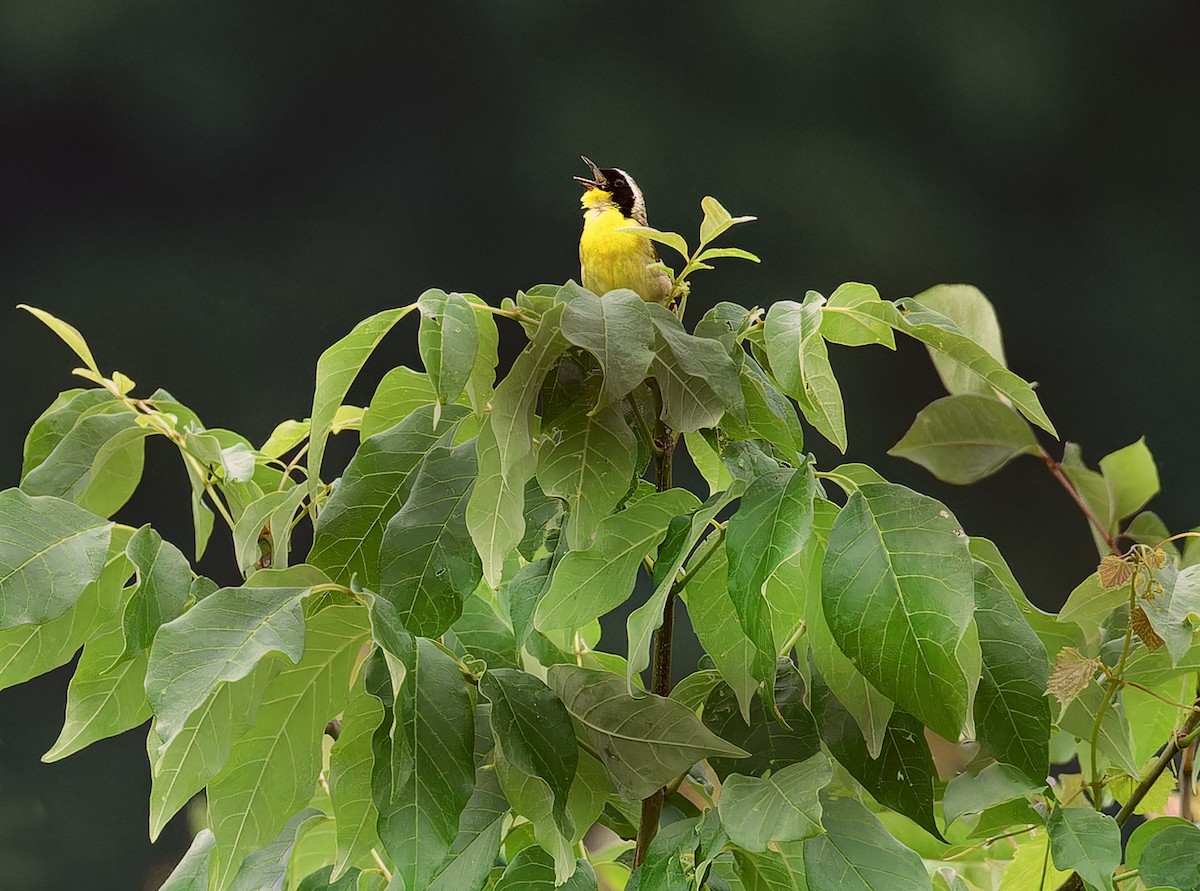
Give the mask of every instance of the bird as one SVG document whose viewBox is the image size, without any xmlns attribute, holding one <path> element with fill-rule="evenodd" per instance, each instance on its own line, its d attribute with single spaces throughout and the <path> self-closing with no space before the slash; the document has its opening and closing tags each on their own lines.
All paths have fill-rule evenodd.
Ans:
<svg viewBox="0 0 1200 891">
<path fill-rule="evenodd" d="M 647 226 L 646 204 L 640 188 L 628 173 L 618 168 L 601 168 L 584 155 L 580 157 L 591 171 L 592 179 L 575 175 L 574 180 L 585 187 L 581 200 L 583 225 L 579 246 L 582 286 L 599 296 L 616 289 L 631 289 L 646 302 L 668 304 L 673 280 L 660 262 L 653 242 L 631 231 L 620 231 L 633 226 Z"/>
</svg>

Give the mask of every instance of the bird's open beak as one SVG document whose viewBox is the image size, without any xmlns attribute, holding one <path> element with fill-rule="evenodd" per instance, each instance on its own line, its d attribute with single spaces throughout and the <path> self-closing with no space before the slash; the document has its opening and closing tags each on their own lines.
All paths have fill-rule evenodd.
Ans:
<svg viewBox="0 0 1200 891">
<path fill-rule="evenodd" d="M 594 178 L 590 180 L 583 177 L 577 176 L 573 177 L 574 180 L 589 189 L 607 189 L 607 181 L 595 163 L 585 156 L 581 155 L 581 159 L 589 168 Z"/>
</svg>

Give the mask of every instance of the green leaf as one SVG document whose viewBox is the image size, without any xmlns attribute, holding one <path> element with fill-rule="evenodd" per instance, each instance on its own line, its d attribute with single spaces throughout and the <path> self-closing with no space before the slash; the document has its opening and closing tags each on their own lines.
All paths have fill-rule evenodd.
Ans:
<svg viewBox="0 0 1200 891">
<path fill-rule="evenodd" d="M 86 587 L 100 576 L 105 563 L 114 524 L 67 501 L 49 496 L 31 497 L 16 489 L 0 490 L 0 631 L 26 624 L 42 624 L 58 618 L 77 602 Z"/>
<path fill-rule="evenodd" d="M 548 784 L 553 796 L 555 819 L 563 836 L 571 837 L 573 830 L 566 813 L 567 801 L 576 772 L 578 752 L 570 716 L 558 697 L 538 678 L 517 669 L 488 670 L 480 682 L 480 691 L 492 704 L 491 725 L 497 741 L 511 765 L 527 775 L 539 778 Z"/>
<path fill-rule="evenodd" d="M 881 318 L 897 330 L 918 340 L 982 380 L 982 386 L 993 389 L 1007 398 L 1031 422 L 1051 434 L 1057 436 L 1054 426 L 1046 415 L 1031 385 L 1007 369 L 1001 361 L 956 325 L 952 319 L 914 299 L 902 301 L 903 313 L 895 305 L 884 302 L 877 310 Z M 963 388 L 968 391 L 980 392 L 973 388 Z"/>
<path fill-rule="evenodd" d="M 267 844 L 248 855 L 228 886 L 229 891 L 260 891 L 267 888 L 279 888 L 284 884 L 292 857 L 298 843 L 309 828 L 325 818 L 319 810 L 309 807 L 300 811 L 290 818 L 276 837 Z M 214 858 L 219 858 L 220 851 L 219 840 Z M 209 868 L 215 864 L 210 859 Z M 216 879 L 210 879 L 210 887 Z"/>
<path fill-rule="evenodd" d="M 823 799 L 823 823 L 826 833 L 804 841 L 803 855 L 807 881 L 811 891 L 931 891 L 932 886 L 920 856 L 896 840 L 874 816 L 855 800 L 849 798 Z"/>
<path fill-rule="evenodd" d="M 210 856 L 216 839 L 210 830 L 206 828 L 200 830 L 194 838 L 188 850 L 161 887 L 159 891 L 208 891 L 208 868 Z"/>
<path fill-rule="evenodd" d="M 729 559 L 729 591 L 737 620 L 757 651 L 752 664 L 754 677 L 762 683 L 768 707 L 774 708 L 773 694 L 777 652 L 771 622 L 770 608 L 764 596 L 764 587 L 771 576 L 785 561 L 804 550 L 812 534 L 815 481 L 811 467 L 806 465 L 798 469 L 786 468 L 759 477 L 748 487 L 727 527 L 726 548 Z"/>
<path fill-rule="evenodd" d="M 548 588 L 534 614 L 534 626 L 541 631 L 563 628 L 578 628 L 622 603 L 630 595 L 640 562 L 663 540 L 670 520 L 674 517 L 694 510 L 697 504 L 695 497 L 683 489 L 672 489 L 665 492 L 652 494 L 601 521 L 597 528 L 595 540 L 587 549 L 569 552 L 556 566 Z"/>
<path fill-rule="evenodd" d="M 483 661 L 491 669 L 520 667 L 520 660 L 513 630 L 492 599 L 494 595 L 485 587 L 464 600 L 462 614 L 451 627 L 447 635 L 446 642 L 454 650 Z"/>
<path fill-rule="evenodd" d="M 1023 772 L 1005 764 L 992 763 L 975 774 L 964 772 L 951 778 L 946 787 L 943 800 L 943 813 L 947 826 L 959 819 L 970 814 L 979 814 L 995 805 L 1016 800 L 1025 801 L 1029 795 L 1045 789 L 1045 782 L 1033 782 Z"/>
<path fill-rule="evenodd" d="M 477 439 L 478 475 L 467 509 L 467 526 L 482 560 L 484 576 L 493 589 L 499 586 L 505 559 L 522 539 L 524 532 L 524 488 L 537 467 L 533 441 L 534 410 L 544 377 L 553 362 L 568 344 L 559 327 L 562 311 L 561 304 L 548 310 L 543 317 L 531 342 L 516 359 L 509 373 L 497 388 L 492 398 L 492 409 L 485 419 Z"/>
<path fill-rule="evenodd" d="M 175 619 L 182 613 L 190 591 L 192 580 L 191 567 L 184 555 L 147 525 L 140 528 L 133 534 L 125 550 L 137 573 L 137 584 L 124 608 L 123 621 L 124 651 L 134 658 L 149 649 L 160 626 Z"/>
<path fill-rule="evenodd" d="M 380 548 L 380 596 L 393 604 L 406 629 L 415 634 L 436 638 L 461 615 L 463 598 L 470 596 L 482 576 L 479 558 L 466 527 L 466 508 L 476 477 L 475 442 L 469 441 L 453 449 L 437 446 L 425 457 L 404 507 L 389 520 Z"/>
<path fill-rule="evenodd" d="M 974 704 L 977 738 L 992 756 L 1019 769 L 1036 782 L 1043 782 L 1049 771 L 1048 748 L 1051 728 L 1049 703 L 1045 696 L 1049 662 L 1045 647 L 1026 621 L 994 569 L 979 560 L 974 560 L 975 614 L 983 660 L 981 676 Z"/>
<path fill-rule="evenodd" d="M 628 675 L 630 682 L 650 664 L 650 649 L 652 637 L 662 625 L 665 606 L 685 561 L 709 529 L 717 514 L 745 488 L 740 482 L 725 492 L 712 496 L 690 516 L 678 516 L 673 519 L 655 560 L 654 571 L 655 589 L 647 601 L 632 612 L 627 619 L 628 663 Z"/>
<path fill-rule="evenodd" d="M 636 444 L 634 435 L 619 408 L 608 406 L 590 414 L 586 405 L 576 405 L 556 417 L 542 429 L 546 438 L 537 455 L 537 479 L 544 494 L 565 500 L 569 508 L 565 528 L 568 545 L 573 549 L 584 548 L 591 542 L 601 519 L 609 515 L 626 493 L 635 468 Z M 646 304 L 636 297 L 643 309 Z"/>
<path fill-rule="evenodd" d="M 733 217 L 714 197 L 706 196 L 701 199 L 701 205 L 704 215 L 700 228 L 700 246 L 707 245 L 733 226 L 756 220 L 755 216 L 745 216 Z"/>
<path fill-rule="evenodd" d="M 810 700 L 817 727 L 834 758 L 882 804 L 906 816 L 935 837 L 942 838 L 934 816 L 934 791 L 937 773 L 920 721 L 900 709 L 891 709 L 881 730 L 878 754 L 872 755 L 851 717 L 820 673 L 814 670 L 811 680 Z"/>
<path fill-rule="evenodd" d="M 945 738 L 956 739 L 967 715 L 970 691 L 975 685 L 958 662 L 957 650 L 971 620 L 973 604 L 973 575 L 966 537 L 954 516 L 938 501 L 894 484 L 867 484 L 854 493 L 832 524 L 823 571 L 823 606 L 834 641 L 875 687 Z"/>
<path fill-rule="evenodd" d="M 402 366 L 390 369 L 380 382 L 364 415 L 360 434 L 363 441 L 394 426 L 419 408 L 437 401 L 437 394 L 428 375 Z"/>
<path fill-rule="evenodd" d="M 1107 588 L 1101 583 L 1098 573 L 1092 573 L 1071 592 L 1058 614 L 1057 621 L 1061 623 L 1073 623 L 1083 631 L 1084 638 L 1092 644 L 1098 643 L 1103 626 L 1112 612 L 1128 602 L 1129 594 L 1127 586 Z"/>
<path fill-rule="evenodd" d="M 389 739 L 389 721 L 385 718 L 374 737 L 375 765 L 373 796 L 380 813 L 378 828 L 380 838 L 406 888 L 425 888 L 446 859 L 458 834 L 460 816 L 475 790 L 474 737 L 474 711 L 462 674 L 455 660 L 429 640 L 415 639 L 401 660 L 406 669 L 402 686 L 396 693 L 394 742 Z"/>
<path fill-rule="evenodd" d="M 482 417 L 487 410 L 494 391 L 498 356 L 499 334 L 495 318 L 484 300 L 468 293 L 465 297 L 470 301 L 475 318 L 478 342 L 474 363 L 465 387 L 465 395 L 477 416 Z"/>
<path fill-rule="evenodd" d="M 51 749 L 42 756 L 43 761 L 49 763 L 60 760 L 99 740 L 114 736 L 139 725 L 150 717 L 144 686 L 147 657 L 144 652 L 132 658 L 119 661 L 125 650 L 125 635 L 120 623 L 113 621 L 86 645 L 68 689 L 65 721 L 61 733 Z"/>
<path fill-rule="evenodd" d="M 595 357 L 604 375 L 603 389 L 593 411 L 617 402 L 632 391 L 645 378 L 654 355 L 655 334 L 648 305 L 633 291 L 622 289 L 607 294 L 602 298 L 586 292 L 569 302 L 564 308 L 561 322 L 563 334 L 569 342 L 588 351 Z"/>
<path fill-rule="evenodd" d="M 1047 822 L 1051 855 L 1054 865 L 1061 870 L 1075 870 L 1088 885 L 1113 891 L 1112 875 L 1121 862 L 1120 830 L 1112 817 L 1088 808 L 1076 807 L 1058 807 Z"/>
<path fill-rule="evenodd" d="M 697 470 L 707 483 L 710 494 L 727 489 L 732 481 L 732 475 L 718 452 L 714 442 L 710 442 L 704 431 L 693 431 L 683 434 L 683 440 L 688 454 Z"/>
<path fill-rule="evenodd" d="M 46 311 L 24 304 L 18 304 L 17 308 L 25 310 L 40 320 L 65 342 L 84 363 L 89 370 L 98 377 L 100 373 L 99 369 L 85 340 L 79 331 L 71 325 L 59 319 Z"/>
<path fill-rule="evenodd" d="M 309 588 L 293 587 L 244 587 L 220 589 L 159 629 L 151 649 L 146 680 L 146 693 L 157 719 L 157 731 L 163 744 L 169 744 L 193 711 L 199 709 L 221 684 L 246 677 L 267 654 L 277 651 L 296 664 L 305 650 L 304 618 L 301 603 Z"/>
<path fill-rule="evenodd" d="M 971 484 L 992 475 L 1021 454 L 1037 454 L 1037 442 L 1029 425 L 1016 411 L 995 399 L 980 395 L 963 394 L 944 397 L 932 403 L 922 410 L 904 436 L 888 453 L 917 463 L 943 481 L 959 485 Z"/>
<path fill-rule="evenodd" d="M 691 255 L 685 240 L 677 233 L 661 231 L 648 226 L 624 226 L 614 231 L 634 233 L 654 242 L 668 246 L 681 255 L 685 260 Z"/>
<path fill-rule="evenodd" d="M 1154 460 L 1146 445 L 1144 437 L 1132 444 L 1100 458 L 1099 466 L 1109 491 L 1113 519 L 1118 520 L 1133 515 L 1160 491 L 1159 477 Z"/>
<path fill-rule="evenodd" d="M 803 843 L 780 843 L 777 851 L 769 850 L 762 853 L 751 853 L 735 848 L 733 852 L 737 868 L 737 873 L 746 891 L 808 891 L 809 887 L 805 878 L 806 869 L 803 859 Z"/>
<path fill-rule="evenodd" d="M 304 486 L 293 486 L 285 490 L 268 492 L 248 505 L 236 522 L 233 533 L 236 560 L 243 575 L 248 577 L 256 568 L 265 567 L 284 568 L 288 565 L 292 520 L 306 493 Z M 270 544 L 269 550 L 264 551 L 260 545 L 260 540 Z"/>
<path fill-rule="evenodd" d="M 224 769 L 208 786 L 209 821 L 217 840 L 212 867 L 212 884 L 218 889 L 229 888 L 232 874 L 247 853 L 265 844 L 312 795 L 322 763 L 322 738 L 327 721 L 341 711 L 347 699 L 352 668 L 367 634 L 364 611 L 358 606 L 330 606 L 309 618 L 302 658 L 293 666 L 286 666 L 267 685 L 254 725 L 235 741 Z"/>
<path fill-rule="evenodd" d="M 624 891 L 673 891 L 694 886 L 694 882 L 688 883 L 689 874 L 696 868 L 699 841 L 699 820 L 693 818 L 677 820 L 662 827 L 649 845 L 644 863 L 633 872 Z"/>
<path fill-rule="evenodd" d="M 841 451 L 845 451 L 847 440 L 844 406 L 840 390 L 829 361 L 827 347 L 821 334 L 823 297 L 810 291 L 803 304 L 792 301 L 777 301 L 768 310 L 763 331 L 764 342 L 771 368 L 783 391 L 796 400 L 809 423 Z"/>
<path fill-rule="evenodd" d="M 710 693 L 722 681 L 720 672 L 715 669 L 700 669 L 690 674 L 674 685 L 668 697 L 674 701 L 679 702 L 695 712 L 699 710 Z"/>
<path fill-rule="evenodd" d="M 805 761 L 787 766 L 765 778 L 731 775 L 724 784 L 719 801 L 719 811 L 722 823 L 734 843 L 752 852 L 765 852 L 769 843 L 804 840 L 821 832 L 821 808 L 817 793 L 833 779 L 827 756 L 819 752 Z"/>
<path fill-rule="evenodd" d="M 278 458 L 296 447 L 307 438 L 310 430 L 310 420 L 301 421 L 290 419 L 281 422 L 277 425 L 268 438 L 258 450 L 262 455 L 272 458 Z"/>
<path fill-rule="evenodd" d="M 704 554 L 707 549 L 699 550 L 689 566 L 689 581 L 680 594 L 686 603 L 692 627 L 705 651 L 712 659 L 725 683 L 734 691 L 741 714 L 748 716 L 753 695 L 758 686 L 750 668 L 756 651 L 736 621 L 728 621 L 734 610 L 727 583 L 728 560 L 723 543 L 715 543 L 715 552 L 693 571 L 692 567 Z"/>
<path fill-rule="evenodd" d="M 625 680 L 610 673 L 561 664 L 549 667 L 548 681 L 568 710 L 582 725 L 620 793 L 630 799 L 642 799 L 684 772 L 698 761 L 709 756 L 744 757 L 746 753 L 712 734 L 691 711 L 679 703 L 654 695 L 635 698 L 628 694 Z"/>
<path fill-rule="evenodd" d="M 1162 886 L 1169 888 L 1190 889 L 1200 887 L 1200 830 L 1193 825 L 1172 825 L 1153 836 L 1146 845 L 1140 860 L 1141 877 L 1147 887 Z"/>
<path fill-rule="evenodd" d="M 321 486 L 320 475 L 327 441 L 337 411 L 358 373 L 378 344 L 397 322 L 415 308 L 416 303 L 405 307 L 381 311 L 357 324 L 349 333 L 323 352 L 317 363 L 315 392 L 311 415 L 310 443 L 307 466 L 310 497 L 316 497 Z"/>
<path fill-rule="evenodd" d="M 821 335 L 830 342 L 851 346 L 879 344 L 895 350 L 895 341 L 891 327 L 874 316 L 861 312 L 858 308 L 864 304 L 877 304 L 881 302 L 877 289 L 871 285 L 852 282 L 843 284 L 836 289 L 822 308 L 820 327 Z"/>
<path fill-rule="evenodd" d="M 999 323 L 994 308 L 985 295 L 973 286 L 960 284 L 948 285 L 936 285 L 913 298 L 923 305 L 949 319 L 963 334 L 989 354 L 1003 367 L 1007 367 Z M 946 390 L 952 394 L 978 394 L 992 397 L 992 390 L 978 376 L 953 360 L 931 348 L 930 355 Z"/>
<path fill-rule="evenodd" d="M 889 720 L 893 712 L 893 702 L 877 690 L 860 672 L 834 641 L 825 617 L 820 591 L 824 546 L 816 541 L 810 580 L 807 587 L 815 596 L 807 597 L 805 604 L 806 635 L 813 664 L 835 692 L 837 697 L 859 727 L 870 757 L 879 758 Z M 818 499 L 814 503 L 814 525 L 820 539 L 827 539 L 829 530 L 839 509 L 830 502 Z"/>
<path fill-rule="evenodd" d="M 336 825 L 336 858 L 334 866 L 334 877 L 342 875 L 349 866 L 371 863 L 370 851 L 379 844 L 376 826 L 378 812 L 372 799 L 371 781 L 374 765 L 372 738 L 383 719 L 383 708 L 378 700 L 364 691 L 360 680 L 343 713 L 340 732 L 329 754 L 329 792 Z"/>
<path fill-rule="evenodd" d="M 704 250 L 696 257 L 696 261 L 702 263 L 706 262 L 712 259 L 723 258 L 734 258 L 747 260 L 756 263 L 760 263 L 761 259 L 756 255 L 743 249 L 735 248 L 709 248 Z"/>
<path fill-rule="evenodd" d="M 556 887 L 555 865 L 550 855 L 538 847 L 529 847 L 520 851 L 508 864 L 492 891 L 544 891 Z M 588 861 L 579 859 L 573 876 L 564 883 L 556 886 L 560 891 L 596 891 L 597 885 L 594 871 Z"/>
<path fill-rule="evenodd" d="M 61 392 L 32 425 L 26 436 L 23 448 L 22 479 L 47 459 L 83 416 L 98 412 L 102 413 L 114 411 L 120 404 L 119 400 L 105 389 L 76 389 Z"/>
<path fill-rule="evenodd" d="M 1071 875 L 1070 871 L 1057 870 L 1051 862 L 1049 851 L 1049 840 L 1047 834 L 1039 832 L 1021 837 L 1010 865 L 1005 868 L 1001 881 L 999 891 L 1057 891 L 1062 883 Z"/>
<path fill-rule="evenodd" d="M 723 423 L 731 439 L 749 439 L 760 437 L 774 446 L 780 459 L 790 464 L 799 464 L 798 455 L 803 442 L 803 433 L 791 403 L 770 381 L 757 362 L 746 356 L 739 366 L 739 377 L 746 409 L 746 426 L 728 416 Z"/>
<path fill-rule="evenodd" d="M 440 404 L 451 403 L 461 395 L 471 375 L 479 345 L 479 335 L 475 313 L 470 302 L 462 294 L 445 292 L 439 289 L 430 289 L 421 294 L 417 302 L 421 315 L 418 339 L 420 354 Z"/>
<path fill-rule="evenodd" d="M 85 509 L 109 517 L 126 503 L 140 481 L 144 459 L 143 440 L 156 432 L 137 423 L 137 415 L 120 402 L 102 402 L 80 414 L 72 427 L 54 446 L 52 451 L 22 478 L 21 489 L 30 495 L 53 495 L 75 502 Z"/>
<path fill-rule="evenodd" d="M 1169 564 L 1153 572 L 1154 578 L 1161 587 L 1161 591 L 1150 597 L 1141 599 L 1139 603 L 1156 633 L 1163 639 L 1174 665 L 1178 664 L 1186 655 L 1195 637 L 1195 625 L 1200 622 L 1200 567 L 1194 566 L 1179 571 Z"/>
<path fill-rule="evenodd" d="M 717 425 L 726 411 L 736 416 L 744 415 L 744 404 L 737 369 L 721 342 L 688 334 L 673 313 L 661 305 L 647 305 L 653 322 L 656 341 L 656 355 L 652 366 L 663 395 L 662 420 L 673 430 L 684 433 Z"/>
<path fill-rule="evenodd" d="M 1133 754 L 1134 744 L 1130 727 L 1122 702 L 1122 698 L 1119 693 L 1103 714 L 1097 740 L 1099 753 L 1131 776 L 1139 776 L 1141 765 Z M 1058 729 L 1081 739 L 1090 739 L 1096 724 L 1101 702 L 1108 696 L 1101 684 L 1091 683 L 1064 710 L 1057 723 Z"/>
<path fill-rule="evenodd" d="M 245 678 L 221 685 L 201 706 L 190 714 L 179 731 L 164 745 L 153 724 L 147 736 L 147 752 L 151 770 L 152 786 L 150 796 L 150 839 L 156 840 L 170 819 L 218 774 L 227 762 L 234 740 L 253 723 L 266 686 L 274 676 L 277 665 L 269 660 L 260 664 Z"/>
<path fill-rule="evenodd" d="M 489 870 L 495 861 L 505 819 L 509 812 L 509 804 L 500 788 L 493 764 L 481 759 L 476 771 L 476 786 L 460 818 L 458 830 L 448 856 L 429 885 L 427 891 L 463 891 L 482 888 Z M 477 728 L 476 735 L 477 744 L 486 735 Z M 491 742 L 489 737 L 486 742 L 490 746 Z"/>
<path fill-rule="evenodd" d="M 736 773 L 751 776 L 761 776 L 807 760 L 820 751 L 821 741 L 814 719 L 805 704 L 805 686 L 798 670 L 788 660 L 783 660 L 775 680 L 774 701 L 782 722 L 774 715 L 767 715 L 761 702 L 756 699 L 751 705 L 748 720 L 742 715 L 733 691 L 726 685 L 717 686 L 706 698 L 702 717 L 704 724 L 720 738 L 745 750 L 750 756 L 737 760 L 713 756 L 708 760 L 714 771 L 723 779 Z"/>
<path fill-rule="evenodd" d="M 445 406 L 437 423 L 433 421 L 434 407 L 425 405 L 412 411 L 394 426 L 362 442 L 318 518 L 314 540 L 308 561 L 323 570 L 335 581 L 348 585 L 356 575 L 360 585 L 375 591 L 379 584 L 379 550 L 387 524 L 405 503 L 424 457 L 436 444 L 444 442 L 456 421 L 467 415 L 467 409 L 457 406 Z"/>
</svg>

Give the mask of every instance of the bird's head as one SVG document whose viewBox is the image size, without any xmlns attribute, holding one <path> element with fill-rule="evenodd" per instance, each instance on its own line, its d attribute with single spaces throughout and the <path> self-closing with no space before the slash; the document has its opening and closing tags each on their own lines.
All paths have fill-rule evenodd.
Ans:
<svg viewBox="0 0 1200 891">
<path fill-rule="evenodd" d="M 641 225 L 646 225 L 646 208 L 642 192 L 630 175 L 618 168 L 600 168 L 586 156 L 580 156 L 592 173 L 591 179 L 579 176 L 573 178 L 586 188 L 581 198 L 581 204 L 584 209 L 602 209 L 609 206 L 615 207 L 626 217 L 634 220 Z"/>
</svg>

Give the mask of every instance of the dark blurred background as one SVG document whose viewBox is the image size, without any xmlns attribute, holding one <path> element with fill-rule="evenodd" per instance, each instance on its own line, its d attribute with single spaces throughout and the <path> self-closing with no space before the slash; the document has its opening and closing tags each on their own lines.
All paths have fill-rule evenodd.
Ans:
<svg viewBox="0 0 1200 891">
<path fill-rule="evenodd" d="M 1188 3 L 863 4 L 541 4 L 508 2 L 407 5 L 5 0 L 0 5 L 0 486 L 17 484 L 24 431 L 71 378 L 74 357 L 34 320 L 10 308 L 22 301 L 53 311 L 83 330 L 103 368 L 124 370 L 147 392 L 162 385 L 213 425 L 234 428 L 260 443 L 279 419 L 307 416 L 316 355 L 372 311 L 409 302 L 429 285 L 476 292 L 493 301 L 531 284 L 577 276 L 579 152 L 630 171 L 647 192 L 652 224 L 693 235 L 704 193 L 761 219 L 731 240 L 762 255 L 763 266 L 732 262 L 695 279 L 694 311 L 721 298 L 759 305 L 859 279 L 894 299 L 942 281 L 977 283 L 998 306 L 1012 368 L 1041 385 L 1040 396 L 1063 436 L 1082 442 L 1091 461 L 1146 434 L 1165 488 L 1155 505 L 1174 531 L 1200 523 L 1195 387 L 1198 371 L 1195 259 L 1200 219 L 1198 7 Z M 0 695 L 0 889 L 154 889 L 188 844 L 187 826 L 178 818 L 153 849 L 146 840 L 148 775 L 140 732 L 103 742 L 55 766 L 37 762 L 59 731 L 68 668 Z M 970 491 L 944 486 L 885 452 L 940 389 L 922 350 L 903 343 L 899 351 L 833 349 L 849 408 L 850 456 L 947 501 L 971 533 L 996 538 L 1033 600 L 1053 607 L 1095 562 L 1087 528 L 1042 467 L 1028 458 Z M 145 486 L 120 519 L 152 523 L 186 550 L 192 537 L 177 457 L 152 445 Z M 386 367 L 417 362 L 411 325 L 390 336 L 353 396 L 363 402 Z M 229 546 L 215 537 L 204 570 L 230 582 Z M 813 435 L 809 444 L 828 467 L 836 458 Z"/>
</svg>

